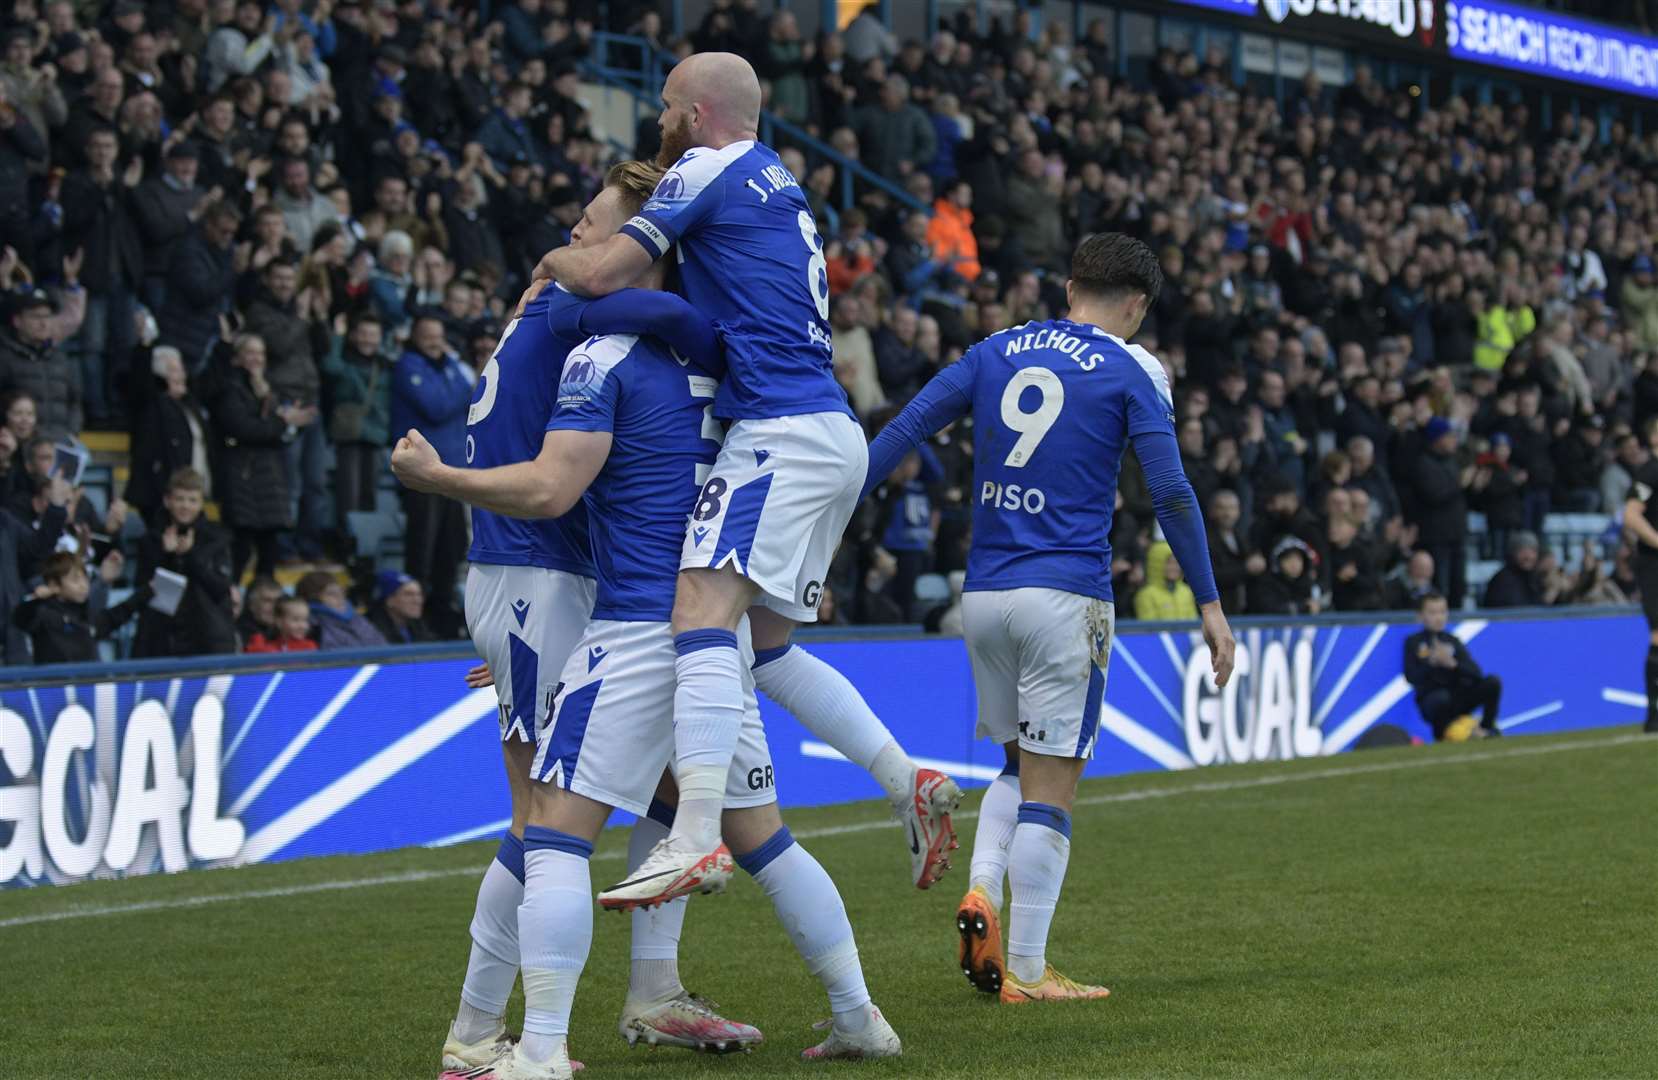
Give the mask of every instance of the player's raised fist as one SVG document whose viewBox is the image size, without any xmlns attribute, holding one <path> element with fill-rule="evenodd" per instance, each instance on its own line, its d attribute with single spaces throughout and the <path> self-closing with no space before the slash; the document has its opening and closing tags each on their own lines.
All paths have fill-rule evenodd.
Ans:
<svg viewBox="0 0 1658 1080">
<path fill-rule="evenodd" d="M 391 457 L 391 466 L 395 476 L 408 487 L 417 491 L 435 491 L 434 480 L 444 464 L 437 452 L 417 430 L 411 428 L 406 435 L 398 440 Z"/>
</svg>

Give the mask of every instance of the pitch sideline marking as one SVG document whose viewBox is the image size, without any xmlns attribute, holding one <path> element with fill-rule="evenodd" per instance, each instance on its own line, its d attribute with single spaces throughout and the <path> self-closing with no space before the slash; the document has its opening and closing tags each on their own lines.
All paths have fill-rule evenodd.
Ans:
<svg viewBox="0 0 1658 1080">
<path fill-rule="evenodd" d="M 1364 775 L 1610 747 L 1636 742 L 1658 742 L 1649 735 L 1634 733 L 1602 739 L 1534 747 L 1519 746 L 1438 757 L 1418 758 L 1259 777 L 1137 789 L 1077 799 L 1078 806 L 1095 806 L 1193 794 L 1217 793 L 1357 775 Z M 442 870 L 424 870 L 311 883 L 303 885 L 62 910 L 0 920 L 0 929 L 84 918 L 201 907 L 226 902 L 275 898 L 478 875 L 477 866 Z M 827 838 L 899 826 L 895 820 L 873 820 L 799 831 L 794 834 L 801 839 Z M 594 861 L 623 860 L 626 852 L 613 850 L 594 854 Z M 974 810 L 954 814 L 956 820 L 975 820 L 978 815 Z"/>
</svg>

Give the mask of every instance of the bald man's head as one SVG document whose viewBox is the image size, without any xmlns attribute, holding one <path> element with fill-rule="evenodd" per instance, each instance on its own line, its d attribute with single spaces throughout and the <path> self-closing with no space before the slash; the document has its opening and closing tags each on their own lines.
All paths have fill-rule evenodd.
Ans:
<svg viewBox="0 0 1658 1080">
<path fill-rule="evenodd" d="M 661 93 L 665 108 L 659 121 L 663 139 L 658 161 L 666 167 L 673 165 L 686 150 L 698 146 L 720 148 L 736 141 L 756 138 L 762 96 L 757 75 L 748 61 L 732 53 L 702 53 L 689 56 L 672 70 Z"/>
</svg>

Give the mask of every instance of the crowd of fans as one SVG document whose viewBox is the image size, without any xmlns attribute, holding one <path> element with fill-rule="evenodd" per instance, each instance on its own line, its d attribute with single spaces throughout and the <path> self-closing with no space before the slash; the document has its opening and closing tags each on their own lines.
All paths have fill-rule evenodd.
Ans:
<svg viewBox="0 0 1658 1080">
<path fill-rule="evenodd" d="M 835 371 L 871 432 L 976 339 L 1014 324 L 1061 313 L 1069 250 L 1087 232 L 1120 229 L 1154 246 L 1169 280 L 1140 338 L 1172 370 L 1181 452 L 1204 507 L 1228 613 L 1263 614 L 1409 607 L 1432 586 L 1462 604 L 1470 510 L 1485 514 L 1487 552 L 1509 560 L 1487 603 L 1622 599 L 1631 587 L 1627 550 L 1592 552 L 1568 573 L 1536 538 L 1550 510 L 1618 512 L 1658 406 L 1658 286 L 1650 239 L 1658 226 L 1657 139 L 1565 115 L 1547 132 L 1522 107 L 1435 103 L 1383 88 L 1362 65 L 1340 89 L 1309 76 L 1283 103 L 1233 86 L 1226 58 L 1163 51 L 1145 78 L 1119 79 L 1102 21 L 1075 42 L 1056 22 L 1033 34 L 1026 13 L 981 35 L 964 16 L 924 41 L 896 41 L 870 10 L 840 32 L 804 39 L 791 14 L 751 0 L 718 0 L 687 40 L 668 39 L 661 4 L 541 0 L 463 6 L 450 0 L 112 0 L 14 0 L 0 27 L 0 498 L 0 604 L 8 660 L 75 657 L 136 615 L 135 655 L 322 648 L 456 636 L 465 515 L 453 502 L 404 493 L 405 571 L 378 574 L 356 548 L 350 514 L 379 506 L 389 441 L 412 425 L 458 460 L 472 387 L 535 260 L 566 240 L 612 154 L 591 129 L 579 75 L 596 28 L 630 32 L 671 54 L 725 48 L 753 59 L 774 110 L 905 192 L 859 181 L 843 208 L 838 164 L 778 139 L 817 216 L 829 268 Z M 970 531 L 972 426 L 966 421 L 907 462 L 860 511 L 823 594 L 825 623 L 911 621 L 950 630 Z M 1152 619 L 1193 615 L 1179 566 L 1157 539 L 1143 478 L 1131 461 L 1122 477 L 1112 542 L 1119 612 Z M 130 433 L 129 479 L 101 514 L 65 474 L 84 431 Z M 291 597 L 271 580 L 281 565 L 358 566 L 351 589 L 325 569 L 301 577 Z M 159 568 L 189 583 L 173 615 L 150 603 Z M 134 601 L 108 607 L 107 589 L 131 585 Z M 654 154 L 654 123 L 644 122 L 637 153 Z M 43 640 L 46 625 L 75 628 L 71 642 Z"/>
</svg>

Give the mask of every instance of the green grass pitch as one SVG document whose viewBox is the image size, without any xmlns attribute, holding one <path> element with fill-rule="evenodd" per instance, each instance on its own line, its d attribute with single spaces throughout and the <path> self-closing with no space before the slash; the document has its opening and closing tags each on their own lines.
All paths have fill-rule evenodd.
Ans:
<svg viewBox="0 0 1658 1080">
<path fill-rule="evenodd" d="M 1361 753 L 1338 758 L 1087 781 L 1077 810 L 1071 863 L 1049 953 L 1063 972 L 1113 988 L 1107 1002 L 1005 1008 L 972 991 L 955 965 L 953 910 L 964 884 L 977 793 L 965 803 L 958 867 L 930 894 L 907 887 L 907 852 L 873 803 L 793 813 L 787 819 L 836 879 L 849 909 L 874 996 L 906 1043 L 897 1062 L 806 1066 L 796 1058 L 827 1006 L 754 885 L 740 874 L 728 895 L 692 900 L 681 964 L 687 985 L 767 1034 L 756 1053 L 723 1058 L 627 1048 L 614 1030 L 627 976 L 627 919 L 596 912 L 596 941 L 574 1014 L 572 1047 L 594 1079 L 840 1073 L 938 1078 L 1208 1076 L 1403 1077 L 1658 1077 L 1658 739 L 1611 729 L 1577 735 Z M 463 971 L 476 881 L 493 848 L 478 844 L 0 894 L 0 1078 L 431 1077 Z M 612 831 L 601 844 L 593 875 L 599 888 L 618 872 L 626 837 Z"/>
</svg>

